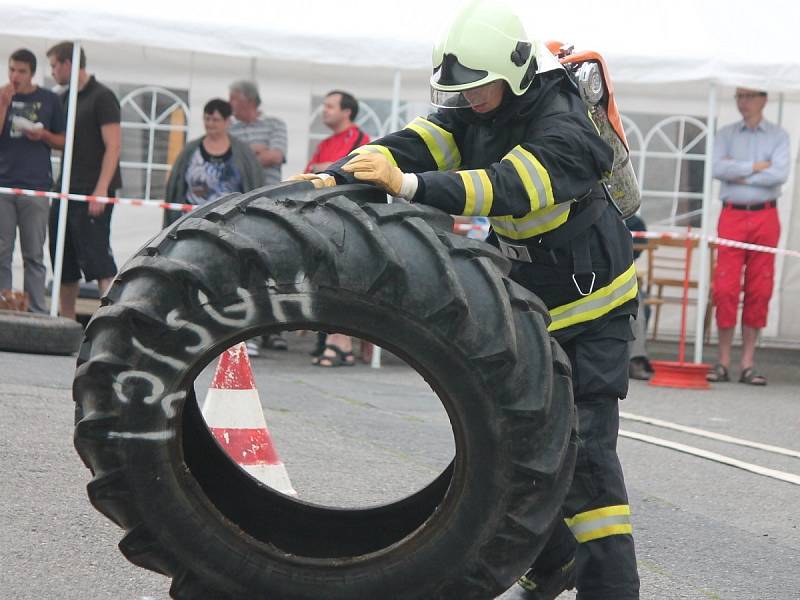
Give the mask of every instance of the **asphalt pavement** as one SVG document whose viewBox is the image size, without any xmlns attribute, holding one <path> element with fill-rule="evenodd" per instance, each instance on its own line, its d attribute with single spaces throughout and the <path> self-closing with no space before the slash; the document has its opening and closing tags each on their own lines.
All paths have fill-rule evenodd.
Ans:
<svg viewBox="0 0 800 600">
<path fill-rule="evenodd" d="M 169 580 L 129 564 L 116 548 L 122 532 L 89 504 L 84 487 L 91 477 L 72 447 L 73 405 L 70 394 L 75 358 L 0 353 L 0 463 L 4 479 L 0 494 L 0 599 L 167 599 Z M 313 337 L 289 334 L 289 352 L 265 351 L 251 362 L 273 440 L 295 488 L 303 499 L 340 506 L 363 506 L 398 499 L 431 481 L 453 457 L 454 448 L 446 413 L 423 379 L 399 360 L 388 355 L 381 370 L 362 365 L 332 370 L 310 367 L 308 353 Z M 620 437 L 619 448 L 630 492 L 643 599 L 800 600 L 800 486 L 651 443 Z M 718 384 L 708 391 L 659 388 L 632 381 L 629 397 L 621 403 L 622 412 L 800 452 L 797 433 L 800 422 L 800 352 L 761 349 L 758 358 L 771 383 L 762 389 L 736 383 Z M 622 418 L 621 430 L 702 450 L 780 473 L 800 475 L 800 458 L 734 443 Z M 671 344 L 653 344 L 653 357 L 675 359 L 676 347 Z M 211 367 L 195 381 L 201 399 L 211 378 Z"/>
</svg>

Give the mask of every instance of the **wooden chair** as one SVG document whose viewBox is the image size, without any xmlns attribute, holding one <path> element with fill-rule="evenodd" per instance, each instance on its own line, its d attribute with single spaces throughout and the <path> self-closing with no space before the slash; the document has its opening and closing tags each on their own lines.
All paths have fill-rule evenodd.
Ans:
<svg viewBox="0 0 800 600">
<path fill-rule="evenodd" d="M 684 272 L 687 256 L 686 240 L 659 238 L 657 239 L 648 239 L 646 243 L 637 244 L 646 254 L 647 271 L 644 275 L 644 288 L 647 294 L 645 303 L 654 307 L 652 339 L 657 339 L 662 306 L 667 305 L 681 306 L 683 296 Z M 713 309 L 711 299 L 710 284 L 704 319 L 704 337 L 707 341 L 710 332 L 710 326 Z M 690 290 L 698 290 L 697 269 L 691 269 L 688 285 Z M 709 284 L 713 274 L 715 248 L 711 246 L 709 256 Z M 692 255 L 698 250 L 698 240 L 691 240 Z M 688 305 L 697 305 L 696 299 L 689 297 Z"/>
</svg>

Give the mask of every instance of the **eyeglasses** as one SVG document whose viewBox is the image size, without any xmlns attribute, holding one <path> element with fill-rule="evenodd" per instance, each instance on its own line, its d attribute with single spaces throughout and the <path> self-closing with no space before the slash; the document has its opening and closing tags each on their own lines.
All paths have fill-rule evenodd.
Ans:
<svg viewBox="0 0 800 600">
<path fill-rule="evenodd" d="M 766 96 L 766 94 L 761 92 L 747 92 L 745 93 L 736 93 L 733 97 L 737 100 L 750 100 L 759 97 Z"/>
</svg>

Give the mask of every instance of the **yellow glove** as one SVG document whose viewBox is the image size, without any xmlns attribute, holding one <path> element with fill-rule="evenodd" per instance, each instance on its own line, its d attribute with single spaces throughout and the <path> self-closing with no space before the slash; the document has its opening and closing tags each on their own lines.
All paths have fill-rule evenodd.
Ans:
<svg viewBox="0 0 800 600">
<path fill-rule="evenodd" d="M 336 181 L 333 176 L 325 177 L 321 177 L 319 174 L 307 173 L 290 176 L 286 181 L 308 181 L 317 189 L 336 186 Z"/>
<path fill-rule="evenodd" d="M 403 180 L 403 172 L 397 167 L 392 165 L 384 155 L 379 153 L 368 153 L 366 154 L 359 154 L 342 166 L 342 170 L 353 174 L 356 179 L 375 184 L 394 196 L 399 195 Z"/>
</svg>

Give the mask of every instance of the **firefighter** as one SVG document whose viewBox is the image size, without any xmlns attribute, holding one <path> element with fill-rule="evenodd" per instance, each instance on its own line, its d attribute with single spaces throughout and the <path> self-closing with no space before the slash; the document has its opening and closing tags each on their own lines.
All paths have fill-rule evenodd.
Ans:
<svg viewBox="0 0 800 600">
<path fill-rule="evenodd" d="M 398 197 L 439 208 L 454 215 L 487 216 L 493 228 L 489 240 L 512 260 L 511 277 L 540 297 L 548 307 L 552 321 L 548 329 L 569 355 L 573 368 L 573 388 L 579 419 L 579 450 L 573 485 L 544 551 L 514 589 L 517 599 L 551 599 L 576 586 L 579 600 L 628 600 L 638 598 L 639 585 L 627 494 L 616 450 L 619 413 L 617 400 L 626 396 L 628 385 L 628 342 L 632 337 L 630 319 L 637 309 L 637 283 L 633 263 L 631 236 L 600 182 L 610 172 L 614 152 L 599 136 L 574 85 L 561 65 L 540 42 L 529 39 L 518 16 L 503 4 L 491 1 L 473 1 L 460 11 L 433 52 L 433 73 L 430 81 L 434 113 L 355 151 L 322 174 L 295 176 L 322 187 L 357 181 L 369 182 Z"/>
</svg>

